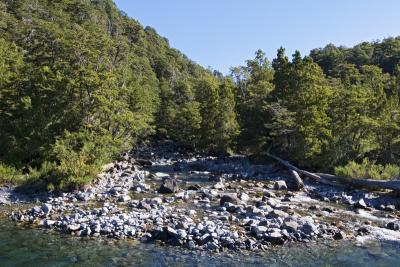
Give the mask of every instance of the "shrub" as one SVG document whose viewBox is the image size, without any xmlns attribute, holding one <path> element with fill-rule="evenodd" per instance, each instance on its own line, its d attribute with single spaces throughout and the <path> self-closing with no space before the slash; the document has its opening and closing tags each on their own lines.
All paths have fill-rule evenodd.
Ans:
<svg viewBox="0 0 400 267">
<path fill-rule="evenodd" d="M 21 172 L 14 167 L 0 162 L 0 184 L 9 183 L 13 184 L 17 184 L 21 183 L 24 179 L 24 177 Z"/>
<path fill-rule="evenodd" d="M 388 164 L 386 165 L 376 164 L 376 161 L 371 161 L 367 158 L 364 158 L 361 164 L 352 161 L 348 162 L 348 164 L 344 166 L 340 166 L 335 168 L 336 175 L 341 176 L 352 178 L 357 178 L 374 179 L 381 180 L 400 179 L 400 167 L 396 165 Z"/>
<path fill-rule="evenodd" d="M 97 135 L 86 130 L 73 133 L 66 132 L 64 138 L 57 140 L 53 148 L 55 156 L 59 162 L 57 170 L 61 177 L 58 185 L 56 186 L 62 189 L 75 188 L 81 186 L 90 182 L 101 170 L 101 166 L 111 159 L 120 151 L 109 135 Z"/>
</svg>

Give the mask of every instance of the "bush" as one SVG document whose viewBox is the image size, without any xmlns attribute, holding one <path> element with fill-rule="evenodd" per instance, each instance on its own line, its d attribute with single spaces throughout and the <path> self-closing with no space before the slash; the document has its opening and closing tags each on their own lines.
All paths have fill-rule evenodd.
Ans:
<svg viewBox="0 0 400 267">
<path fill-rule="evenodd" d="M 106 135 L 99 135 L 86 130 L 73 133 L 66 132 L 64 138 L 57 140 L 53 148 L 55 156 L 59 162 L 57 170 L 61 177 L 58 184 L 56 186 L 61 189 L 76 188 L 90 182 L 101 171 L 101 166 L 112 159 L 120 150 L 110 136 Z"/>
<path fill-rule="evenodd" d="M 0 162 L 0 184 L 10 183 L 11 184 L 17 184 L 21 183 L 24 179 L 24 177 L 21 172 L 14 167 Z"/>
<path fill-rule="evenodd" d="M 364 158 L 361 164 L 359 164 L 351 160 L 347 165 L 343 166 L 336 167 L 335 170 L 336 175 L 341 176 L 352 178 L 360 178 L 382 180 L 389 180 L 400 179 L 400 167 L 396 165 L 388 164 L 386 165 L 376 164 L 376 161 L 371 161 L 367 158 Z"/>
</svg>

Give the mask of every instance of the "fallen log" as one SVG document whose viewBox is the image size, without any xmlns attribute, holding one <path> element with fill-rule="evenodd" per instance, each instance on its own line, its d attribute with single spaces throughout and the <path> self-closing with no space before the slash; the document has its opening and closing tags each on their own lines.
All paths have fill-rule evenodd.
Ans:
<svg viewBox="0 0 400 267">
<path fill-rule="evenodd" d="M 400 180 L 388 180 L 390 181 L 383 180 L 361 179 L 355 179 L 344 177 L 337 176 L 329 174 L 319 173 L 314 173 L 302 170 L 291 164 L 289 162 L 269 153 L 265 154 L 274 159 L 289 169 L 305 176 L 317 182 L 324 184 L 335 186 L 344 186 L 359 187 L 371 190 L 383 189 L 387 189 L 400 192 Z"/>
<path fill-rule="evenodd" d="M 301 174 L 318 182 L 324 184 L 336 186 L 339 185 L 339 184 L 333 181 L 328 180 L 323 178 L 318 175 L 317 174 L 302 170 L 291 164 L 287 161 L 283 160 L 280 158 L 271 154 L 267 153 L 266 155 L 274 159 L 286 167 L 290 170 L 293 170 Z"/>
<path fill-rule="evenodd" d="M 331 180 L 339 182 L 343 184 L 348 184 L 354 187 L 358 187 L 369 188 L 373 190 L 376 189 L 388 189 L 396 191 L 400 191 L 400 181 L 398 180 L 384 180 L 362 179 L 355 179 L 344 177 L 337 176 L 329 174 L 320 173 L 316 173 L 325 179 Z"/>
</svg>

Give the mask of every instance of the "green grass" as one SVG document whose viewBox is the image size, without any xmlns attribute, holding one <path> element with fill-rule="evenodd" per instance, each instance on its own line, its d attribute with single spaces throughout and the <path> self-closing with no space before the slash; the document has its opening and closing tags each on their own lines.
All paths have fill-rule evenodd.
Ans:
<svg viewBox="0 0 400 267">
<path fill-rule="evenodd" d="M 5 163 L 0 162 L 0 185 L 7 184 L 19 184 L 23 183 L 26 179 L 26 176 L 23 175 L 21 171 L 12 166 L 4 164 Z"/>
<path fill-rule="evenodd" d="M 370 161 L 368 158 L 364 158 L 362 163 L 357 163 L 353 161 L 348 162 L 348 164 L 344 166 L 339 166 L 335 168 L 335 174 L 339 176 L 354 178 L 374 179 L 379 180 L 393 180 L 400 179 L 400 167 L 396 165 L 390 164 L 385 165 L 377 164 L 376 161 Z"/>
</svg>

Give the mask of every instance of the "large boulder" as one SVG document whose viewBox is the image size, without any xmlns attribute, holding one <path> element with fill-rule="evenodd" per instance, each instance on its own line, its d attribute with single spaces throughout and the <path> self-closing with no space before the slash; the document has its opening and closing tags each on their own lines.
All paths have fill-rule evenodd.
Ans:
<svg viewBox="0 0 400 267">
<path fill-rule="evenodd" d="M 368 207 L 364 200 L 365 199 L 361 199 L 354 204 L 354 208 L 359 209 L 368 209 Z"/>
<path fill-rule="evenodd" d="M 284 237 L 277 228 L 276 230 L 270 233 L 269 233 L 265 236 L 265 240 L 269 242 L 273 245 L 283 245 L 284 243 Z"/>
<path fill-rule="evenodd" d="M 316 232 L 318 229 L 316 225 L 310 222 L 307 222 L 303 225 L 302 225 L 301 229 L 304 234 L 309 235 L 310 235 Z"/>
<path fill-rule="evenodd" d="M 296 221 L 289 219 L 287 220 L 285 220 L 283 224 L 283 228 L 291 232 L 293 232 L 297 231 L 298 227 L 298 223 Z"/>
<path fill-rule="evenodd" d="M 282 181 L 276 181 L 274 184 L 274 189 L 277 190 L 286 190 L 288 189 L 287 185 L 285 181 L 281 180 Z"/>
<path fill-rule="evenodd" d="M 400 230 L 400 223 L 393 222 L 389 222 L 386 226 L 386 228 L 391 230 L 398 231 Z"/>
<path fill-rule="evenodd" d="M 224 204 L 230 202 L 228 203 L 236 204 L 240 204 L 240 200 L 233 194 L 226 194 L 222 196 L 220 200 L 220 206 L 224 206 Z"/>
<path fill-rule="evenodd" d="M 177 182 L 175 179 L 167 177 L 169 178 L 163 178 L 163 182 L 162 184 L 158 190 L 159 193 L 164 194 L 168 194 L 175 193 L 179 191 L 179 187 Z"/>
</svg>

